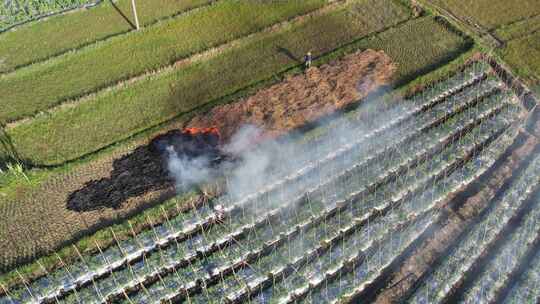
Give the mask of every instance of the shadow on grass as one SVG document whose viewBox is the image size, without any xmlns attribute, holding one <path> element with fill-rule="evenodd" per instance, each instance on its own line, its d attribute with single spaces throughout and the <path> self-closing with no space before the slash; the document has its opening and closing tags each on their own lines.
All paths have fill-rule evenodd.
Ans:
<svg viewBox="0 0 540 304">
<path fill-rule="evenodd" d="M 289 50 L 283 47 L 278 46 L 276 49 L 279 53 L 281 53 L 285 55 L 290 59 L 296 62 L 297 63 L 302 63 L 302 61 L 297 57 Z"/>
<path fill-rule="evenodd" d="M 109 0 L 110 3 L 113 7 L 119 14 L 124 20 L 125 21 L 129 24 L 132 29 L 135 30 L 136 28 L 136 27 L 131 21 L 122 11 L 112 0 Z"/>
<path fill-rule="evenodd" d="M 32 167 L 29 161 L 22 158 L 18 152 L 16 148 L 10 135 L 7 133 L 5 124 L 0 121 L 0 170 L 3 170 L 7 168 L 8 164 L 19 164 L 25 167 Z"/>
</svg>

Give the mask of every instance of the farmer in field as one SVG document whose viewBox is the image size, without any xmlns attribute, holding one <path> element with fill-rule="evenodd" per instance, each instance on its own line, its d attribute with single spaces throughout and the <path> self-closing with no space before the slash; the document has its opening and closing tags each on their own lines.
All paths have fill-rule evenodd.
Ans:
<svg viewBox="0 0 540 304">
<path fill-rule="evenodd" d="M 309 52 L 305 55 L 304 60 L 305 68 L 308 69 L 311 67 L 312 61 L 312 55 L 310 51 L 307 51 Z"/>
</svg>

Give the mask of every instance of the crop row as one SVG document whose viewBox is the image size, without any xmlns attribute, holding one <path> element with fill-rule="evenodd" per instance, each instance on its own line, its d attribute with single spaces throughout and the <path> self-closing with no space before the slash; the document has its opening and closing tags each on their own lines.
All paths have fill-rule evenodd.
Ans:
<svg viewBox="0 0 540 304">
<path fill-rule="evenodd" d="M 317 183 L 321 182 L 320 176 L 328 176 L 330 181 L 335 179 L 338 177 L 333 177 L 334 173 L 331 172 L 334 170 L 340 173 L 342 169 L 350 173 L 351 169 L 346 169 L 353 163 L 353 159 L 349 159 L 345 157 L 340 158 L 348 161 L 343 161 L 343 165 L 338 166 L 329 166 L 330 169 L 326 171 L 320 169 L 320 163 L 316 171 L 319 174 L 310 173 L 312 181 L 311 184 L 303 183 L 300 187 L 296 186 L 294 187 L 299 189 L 297 193 L 301 198 L 306 189 L 312 189 L 314 186 L 313 182 Z M 428 122 L 427 124 L 421 124 L 413 126 L 404 126 L 402 130 L 406 130 L 406 133 L 401 132 L 397 132 L 391 137 L 397 140 L 401 137 L 403 140 L 397 142 L 395 146 L 413 139 L 414 137 L 405 134 L 420 134 L 419 132 L 430 127 L 437 122 L 437 117 L 443 117 L 440 112 L 438 116 L 436 110 L 425 115 Z M 249 204 L 243 204 L 237 207 L 236 211 L 225 214 L 227 216 L 232 213 L 243 213 L 245 206 L 255 205 L 254 209 L 258 209 L 256 205 L 261 204 L 265 206 L 266 210 L 271 210 L 273 205 L 278 204 L 278 206 L 283 203 L 278 202 L 285 197 L 287 197 L 282 194 L 278 190 L 271 200 L 269 195 L 261 199 L 253 201 Z M 368 164 L 372 161 L 377 159 L 380 157 L 369 157 L 365 159 L 365 155 L 380 155 L 385 150 L 381 150 L 381 147 L 387 149 L 385 146 L 375 142 L 376 143 L 368 143 L 362 146 L 364 148 L 360 151 L 353 150 L 354 154 L 362 155 L 362 159 L 358 160 L 359 164 Z M 244 225 L 244 223 L 250 221 L 235 219 L 237 227 L 231 227 L 231 229 L 238 229 L 240 225 Z M 467 104 L 471 100 L 463 100 L 463 103 L 457 103 L 454 105 L 456 110 L 463 106 L 463 104 Z M 212 223 L 207 221 L 208 222 L 191 223 L 192 226 L 202 225 L 208 227 L 206 223 Z M 334 164 L 340 159 L 333 154 L 331 163 Z M 354 165 L 353 168 L 362 168 L 362 166 Z M 316 191 L 315 189 L 311 191 L 306 191 L 312 193 Z M 211 245 L 211 248 L 217 248 L 219 247 Z M 288 185 L 290 186 L 292 181 L 289 181 Z M 302 179 L 306 179 L 305 174 Z M 318 185 L 314 189 L 320 188 Z M 190 231 L 195 233 L 198 231 Z M 386 138 L 388 134 L 383 137 Z M 220 237 L 218 234 L 216 238 Z M 292 193 L 296 193 L 294 190 Z"/>
<path fill-rule="evenodd" d="M 514 283 L 506 296 L 503 300 L 504 303 L 537 303 L 540 299 L 540 250 L 537 250 L 537 252 L 528 266 L 520 276 L 518 281 Z M 540 192 L 536 196 L 533 200 L 540 201 Z"/>
<path fill-rule="evenodd" d="M 351 169 L 347 170 L 344 174 L 340 174 L 339 176 L 350 176 L 355 173 L 362 172 L 373 172 L 373 168 L 368 167 L 364 166 L 363 167 L 355 166 Z M 325 192 L 319 189 L 323 187 L 328 188 L 335 188 L 335 187 L 344 188 L 343 182 L 332 182 L 329 187 L 326 183 L 316 188 L 309 196 L 311 200 L 315 197 L 314 192 Z M 205 255 L 209 253 L 209 251 L 204 251 L 203 249 L 219 248 L 210 242 L 210 244 L 203 242 L 200 247 L 201 247 L 199 255 Z M 219 234 L 216 236 L 214 231 L 210 231 L 213 236 L 212 239 L 218 239 L 222 242 L 225 241 Z M 235 222 L 242 223 L 248 222 L 252 219 L 248 216 L 248 220 L 244 219 L 234 219 Z M 401 165 L 401 168 L 406 168 L 412 166 L 411 159 L 408 159 L 408 165 Z M 149 276 L 150 280 L 154 282 L 157 280 L 157 275 L 153 274 Z M 401 170 L 394 169 L 394 171 L 391 171 L 391 176 L 394 176 L 400 172 Z M 334 193 L 333 196 L 345 195 L 351 192 L 341 191 L 344 193 Z M 413 145 L 418 147 L 425 146 L 429 142 L 425 140 L 424 145 L 420 144 Z M 390 159 L 394 158 L 395 161 L 403 160 L 398 157 L 394 156 L 390 156 Z M 257 224 L 261 223 L 267 219 L 263 217 L 264 218 L 258 219 Z M 368 160 L 364 161 L 363 164 L 370 164 L 370 160 L 368 157 Z M 295 208 L 299 207 L 296 202 L 292 204 Z M 383 179 L 381 180 L 383 181 L 389 178 L 388 177 L 378 177 Z M 383 161 L 383 158 L 377 157 L 377 161 Z M 364 181 L 370 181 L 371 178 L 367 177 Z M 304 195 L 300 195 L 300 202 L 301 202 Z M 330 179 L 330 181 L 338 179 L 338 177 Z M 275 231 L 277 228 L 274 226 L 271 228 Z M 367 188 L 372 188 L 375 186 L 373 185 Z M 421 154 L 418 158 L 422 158 Z M 373 177 L 377 177 L 376 173 Z M 349 191 L 353 191 L 356 189 L 352 189 Z M 287 220 L 282 223 L 287 223 Z M 382 168 L 388 168 L 388 166 L 384 167 Z M 169 273 L 172 271 L 165 271 Z M 162 276 L 165 273 L 161 273 Z M 149 282 L 146 279 L 145 282 Z M 122 293 L 117 293 L 118 295 Z M 421 129 L 421 126 L 418 127 Z M 373 160 L 373 157 L 370 158 Z M 404 150 L 408 152 L 408 150 Z M 381 182 L 377 182 L 376 184 Z M 355 195 L 358 196 L 359 194 Z M 183 263 L 178 263 L 181 264 Z"/>
<path fill-rule="evenodd" d="M 413 177 L 420 179 L 416 181 L 421 184 L 430 183 L 430 174 L 443 174 L 460 160 L 455 160 L 451 163 L 446 163 L 446 158 L 442 158 L 437 160 L 437 163 L 443 168 L 435 168 L 435 166 L 429 166 L 430 171 L 427 166 L 422 168 L 425 175 L 422 179 L 422 175 L 415 171 Z M 338 219 L 338 222 L 329 221 L 325 220 L 324 225 L 321 225 L 318 229 L 330 230 L 335 232 L 339 230 L 340 224 L 338 223 L 349 223 L 354 221 L 354 214 L 340 214 L 340 216 L 334 216 L 333 219 Z M 384 204 L 377 207 L 373 207 L 371 213 L 365 214 L 357 214 L 363 222 L 373 221 L 373 219 L 383 214 L 389 210 L 393 204 L 397 204 L 395 201 L 394 203 Z M 387 196 L 391 197 L 399 202 L 402 199 L 398 196 L 407 196 L 409 191 L 403 191 L 399 192 L 395 189 L 389 187 L 388 191 L 390 191 Z M 410 151 L 405 151 L 400 157 L 396 156 L 396 159 L 401 161 L 405 160 L 405 164 L 401 165 L 406 167 L 408 163 L 414 162 L 414 157 L 410 157 Z M 365 188 L 360 188 L 359 192 L 354 193 L 352 197 L 356 200 L 365 195 L 372 187 Z M 381 203 L 386 201 L 380 201 L 380 191 L 378 196 L 371 202 Z M 366 181 L 372 180 L 374 178 L 368 176 L 365 180 Z M 455 153 L 455 150 L 450 149 L 449 155 Z M 283 252 L 288 251 L 282 248 L 277 251 Z M 416 157 L 420 158 L 424 157 L 421 155 L 416 155 Z M 401 187 L 405 187 L 406 184 L 401 183 Z M 251 287 L 252 290 L 257 290 L 257 288 Z M 407 182 L 413 182 L 412 178 Z M 393 167 L 388 170 L 392 172 Z M 260 284 L 264 284 L 262 280 L 261 280 Z M 444 142 L 444 139 L 438 139 Z M 399 185 L 400 178 L 397 181 Z M 484 117 L 480 116 L 480 120 Z M 304 250 L 300 250 L 300 252 L 304 252 Z M 254 264 L 251 262 L 247 264 Z M 351 200 L 347 199 L 346 202 Z M 217 263 L 214 260 L 213 263 Z M 204 286 L 208 286 L 205 283 Z M 353 218 L 348 218 L 352 216 Z"/>
<path fill-rule="evenodd" d="M 321 266 L 323 262 L 330 268 L 337 263 L 336 258 L 339 257 L 341 250 L 354 250 L 360 244 L 365 244 L 369 241 L 369 236 L 375 236 L 384 235 L 384 231 L 389 228 L 385 225 L 389 223 L 395 223 L 397 218 L 407 218 L 407 211 L 401 214 L 397 212 L 393 213 L 400 205 L 398 202 L 405 197 L 411 195 L 409 191 L 413 191 L 413 189 L 407 189 L 406 186 L 411 186 L 405 182 L 400 185 L 407 191 L 399 191 L 399 188 L 389 192 L 387 197 L 386 195 L 381 196 L 381 192 L 369 198 L 362 199 L 351 206 L 361 207 L 356 211 L 352 211 L 349 216 L 357 216 L 362 218 L 367 225 L 367 231 L 364 231 L 363 239 L 357 241 L 355 246 L 335 246 L 336 254 L 332 255 L 320 256 L 313 264 L 317 268 L 311 273 L 323 273 Z M 243 287 L 241 292 L 232 292 L 227 290 L 228 297 L 230 301 L 235 301 L 256 295 L 260 291 L 259 287 L 268 286 L 269 282 L 267 279 L 266 284 L 261 282 L 258 286 Z M 343 224 L 351 222 L 346 213 L 338 217 L 334 217 L 334 221 L 326 223 L 330 228 L 323 227 L 322 230 L 329 229 L 331 234 L 333 231 L 339 231 Z M 430 173 L 437 174 L 437 172 L 445 172 L 446 170 L 441 168 L 437 169 L 433 167 L 434 172 L 427 170 L 428 166 L 417 170 L 412 170 L 411 177 L 416 175 L 413 173 L 423 172 L 429 175 Z M 295 282 L 301 284 L 302 280 L 294 279 L 294 275 L 298 274 L 299 269 L 295 267 L 295 270 L 286 275 L 292 275 Z M 444 162 L 442 157 L 438 162 L 440 166 L 444 164 L 443 168 L 448 168 L 453 165 Z M 278 281 L 278 289 L 280 277 L 272 276 L 271 286 L 276 286 L 274 282 Z M 409 216 L 413 216 L 416 212 L 421 212 L 422 208 L 415 210 L 414 208 L 409 210 Z M 294 289 L 290 284 L 286 284 L 280 289 L 290 291 Z M 256 272 L 263 276 L 267 271 L 258 269 Z M 198 298 L 203 302 L 206 296 L 202 293 Z M 420 185 L 416 185 L 417 189 L 422 189 L 422 180 L 420 180 Z M 368 203 L 381 203 L 381 206 L 373 206 Z M 359 206 L 361 200 L 368 205 L 366 206 Z M 300 291 L 306 291 L 306 286 L 299 287 Z M 290 297 L 295 298 L 302 295 L 301 293 Z M 212 294 L 210 298 L 215 298 L 219 294 Z M 320 236 L 315 240 L 324 239 L 324 236 Z M 216 293 L 220 292 L 218 288 L 213 288 Z M 269 297 L 268 292 L 263 291 L 262 293 Z M 379 190 L 384 193 L 386 186 Z M 245 282 L 251 282 L 254 278 L 250 278 Z M 306 249 L 301 249 L 297 252 L 304 252 Z M 287 250 L 281 250 L 285 256 Z M 407 183 L 411 183 L 414 179 L 410 179 Z M 431 201 L 430 197 L 426 197 L 427 201 Z M 330 271 L 331 275 L 336 272 Z M 372 210 L 366 214 L 361 212 L 366 212 Z M 394 204 L 390 203 L 395 199 Z M 389 216 L 389 214 L 394 214 L 394 216 Z M 424 180 L 425 183 L 431 184 Z"/>
<path fill-rule="evenodd" d="M 407 214 L 413 214 L 422 210 L 429 210 L 437 205 L 441 201 L 445 199 L 446 195 L 464 187 L 463 183 L 469 183 L 471 180 L 455 179 L 450 181 L 447 175 L 453 171 L 447 171 L 445 175 L 438 179 L 434 179 L 428 187 L 424 187 L 420 193 L 416 194 L 411 194 L 403 203 L 399 205 L 397 209 L 393 210 L 394 213 L 393 218 L 398 218 L 401 216 L 407 216 Z M 440 159 L 438 161 L 447 160 L 449 155 L 459 154 L 461 151 L 453 149 L 450 149 L 446 152 L 435 157 Z M 482 140 L 480 134 L 470 134 L 463 138 L 463 140 L 467 141 L 477 137 L 477 139 Z M 493 124 L 492 136 L 497 134 L 496 130 L 501 128 L 504 124 L 497 127 Z M 436 169 L 430 166 L 425 168 L 426 170 L 430 171 Z M 462 169 L 458 167 L 457 172 L 460 172 Z M 483 135 L 489 137 L 489 132 Z M 460 173 L 451 173 L 455 176 Z M 476 133 L 482 130 L 476 129 Z M 485 136 L 483 140 L 488 140 Z"/>
<path fill-rule="evenodd" d="M 352 299 L 356 296 L 364 292 L 371 282 L 381 274 L 403 250 L 405 247 L 401 244 L 402 240 L 398 237 L 395 241 L 397 245 L 390 242 L 386 244 L 386 251 L 382 251 L 372 253 L 371 260 L 375 266 L 365 263 L 356 266 L 357 267 L 330 280 L 325 282 L 319 290 L 313 290 L 306 296 L 305 300 L 316 303 L 323 302 L 321 303 L 333 302 L 339 299 Z M 411 201 L 423 201 L 427 206 L 441 202 L 450 194 L 461 190 L 489 169 L 512 142 L 516 134 L 515 130 L 509 129 L 499 140 L 493 143 L 483 150 L 470 161 L 456 170 L 419 196 Z"/>
<path fill-rule="evenodd" d="M 517 228 L 510 234 L 496 254 L 483 268 L 480 275 L 476 277 L 473 284 L 464 291 L 463 299 L 465 303 L 493 303 L 502 288 L 511 283 L 510 275 L 514 273 L 528 252 L 537 248 L 538 242 L 540 239 L 540 200 L 533 200 L 531 209 L 524 217 Z M 527 189 L 523 195 L 530 195 L 532 191 L 539 190 L 540 180 L 540 158 L 535 164 L 536 168 L 535 173 L 537 178 L 531 181 L 531 185 L 535 185 L 537 187 L 532 189 Z"/>
<path fill-rule="evenodd" d="M 415 292 L 410 301 L 414 303 L 430 303 L 442 301 L 450 291 L 454 290 L 456 285 L 460 282 L 466 272 L 474 265 L 476 260 L 486 251 L 521 208 L 523 203 L 537 186 L 540 166 L 540 158 L 537 158 L 528 169 L 527 172 L 514 182 L 512 186 L 506 191 L 504 196 L 492 204 L 480 220 L 468 231 L 466 235 L 444 260 L 440 265 L 436 267 L 432 273 L 424 279 L 422 284 Z"/>
</svg>

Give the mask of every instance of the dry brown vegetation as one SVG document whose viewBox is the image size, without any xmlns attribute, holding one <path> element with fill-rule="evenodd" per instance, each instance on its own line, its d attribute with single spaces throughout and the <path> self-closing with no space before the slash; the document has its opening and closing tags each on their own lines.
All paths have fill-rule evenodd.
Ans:
<svg viewBox="0 0 540 304">
<path fill-rule="evenodd" d="M 389 83 L 396 69 L 390 58 L 382 51 L 367 50 L 363 52 L 357 52 L 346 56 L 338 62 L 317 67 L 311 67 L 302 74 L 289 77 L 284 81 L 268 88 L 261 90 L 252 96 L 234 103 L 218 106 L 214 108 L 207 114 L 196 117 L 188 123 L 188 127 L 204 127 L 213 125 L 217 126 L 224 138 L 228 138 L 232 135 L 243 125 L 248 124 L 257 126 L 264 130 L 267 136 L 279 136 L 292 129 L 297 128 L 331 113 L 365 97 L 378 88 Z"/>
</svg>

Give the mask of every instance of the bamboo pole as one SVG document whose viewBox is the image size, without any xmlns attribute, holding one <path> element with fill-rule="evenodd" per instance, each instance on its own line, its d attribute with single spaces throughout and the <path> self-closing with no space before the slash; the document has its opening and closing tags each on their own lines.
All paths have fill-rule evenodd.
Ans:
<svg viewBox="0 0 540 304">
<path fill-rule="evenodd" d="M 138 16 L 136 8 L 135 0 L 131 0 L 132 9 L 134 16 L 136 28 L 136 30 L 139 30 L 140 28 L 138 17 Z"/>
</svg>

